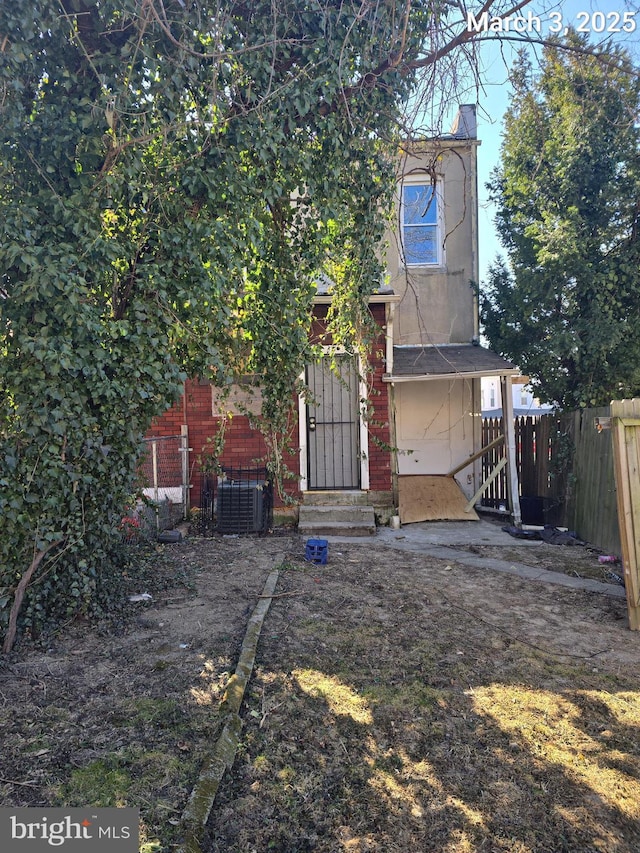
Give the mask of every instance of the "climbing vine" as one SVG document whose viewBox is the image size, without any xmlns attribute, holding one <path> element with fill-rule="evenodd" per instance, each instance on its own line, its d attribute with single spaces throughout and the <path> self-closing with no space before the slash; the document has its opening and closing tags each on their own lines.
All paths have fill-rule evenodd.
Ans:
<svg viewBox="0 0 640 853">
<path fill-rule="evenodd" d="M 90 607 L 115 557 L 118 523 L 135 485 L 141 438 L 154 418 L 177 398 L 185 375 L 205 376 L 223 388 L 237 375 L 255 374 L 263 387 L 262 425 L 267 436 L 285 435 L 288 407 L 309 350 L 310 311 L 317 272 L 332 265 L 336 273 L 331 325 L 336 340 L 358 340 L 366 330 L 366 298 L 381 282 L 381 263 L 375 249 L 382 234 L 381 211 L 389 208 L 400 115 L 424 73 L 425 91 L 432 91 L 435 62 L 471 38 L 458 19 L 458 31 L 449 27 L 450 6 L 437 0 L 344 3 L 337 0 L 218 0 L 214 3 L 169 0 L 23 0 L 0 5 L 0 519 L 0 632 L 11 649 L 20 608 L 32 628 Z"/>
</svg>

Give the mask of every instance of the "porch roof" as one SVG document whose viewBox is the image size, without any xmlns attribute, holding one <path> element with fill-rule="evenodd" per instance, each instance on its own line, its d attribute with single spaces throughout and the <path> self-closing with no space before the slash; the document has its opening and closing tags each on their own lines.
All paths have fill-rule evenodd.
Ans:
<svg viewBox="0 0 640 853">
<path fill-rule="evenodd" d="M 393 346 L 393 368 L 390 374 L 385 375 L 384 380 L 390 382 L 422 381 L 440 379 L 450 379 L 458 376 L 462 378 L 476 378 L 486 376 L 502 376 L 519 374 L 519 368 L 489 349 L 476 344 L 446 344 L 423 346 Z"/>
</svg>

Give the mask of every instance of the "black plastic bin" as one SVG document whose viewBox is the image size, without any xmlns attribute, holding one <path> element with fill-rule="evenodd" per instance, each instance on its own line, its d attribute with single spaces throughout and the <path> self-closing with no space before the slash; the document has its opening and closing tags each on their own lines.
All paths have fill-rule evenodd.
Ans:
<svg viewBox="0 0 640 853">
<path fill-rule="evenodd" d="M 520 499 L 521 517 L 524 524 L 539 526 L 550 525 L 558 526 L 564 524 L 563 519 L 563 508 L 561 502 L 552 498 L 537 496 L 522 496 Z"/>
</svg>

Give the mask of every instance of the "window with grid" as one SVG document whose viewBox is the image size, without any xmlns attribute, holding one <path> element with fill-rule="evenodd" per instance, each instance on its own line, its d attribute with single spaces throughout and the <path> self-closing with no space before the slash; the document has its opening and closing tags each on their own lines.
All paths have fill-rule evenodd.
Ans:
<svg viewBox="0 0 640 853">
<path fill-rule="evenodd" d="M 441 219 L 440 214 L 441 199 L 437 184 L 411 182 L 403 184 L 402 193 L 401 214 L 403 258 L 406 266 L 434 266 L 442 264 L 442 244 L 440 223 Z"/>
</svg>

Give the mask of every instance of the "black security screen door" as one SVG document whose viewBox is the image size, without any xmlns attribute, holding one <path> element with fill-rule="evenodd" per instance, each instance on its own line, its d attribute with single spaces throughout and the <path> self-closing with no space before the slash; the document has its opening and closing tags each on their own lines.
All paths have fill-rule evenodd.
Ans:
<svg viewBox="0 0 640 853">
<path fill-rule="evenodd" d="M 354 357 L 349 355 L 340 355 L 335 357 L 338 375 L 330 369 L 329 358 L 307 367 L 307 381 L 311 394 L 311 402 L 307 408 L 308 466 L 309 489 L 356 489 L 360 487 L 359 474 L 360 470 L 359 455 L 359 382 Z"/>
</svg>

